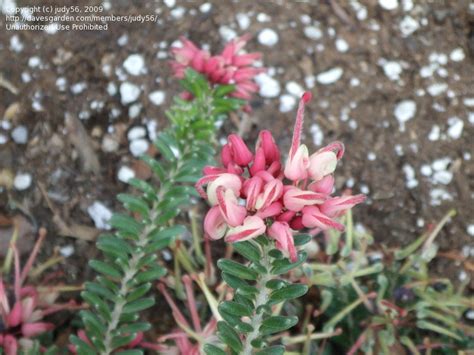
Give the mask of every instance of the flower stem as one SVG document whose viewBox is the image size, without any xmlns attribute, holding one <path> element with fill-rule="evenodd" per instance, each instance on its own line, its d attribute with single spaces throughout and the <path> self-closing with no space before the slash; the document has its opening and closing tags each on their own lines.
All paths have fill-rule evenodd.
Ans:
<svg viewBox="0 0 474 355">
<path fill-rule="evenodd" d="M 253 351 L 253 347 L 251 343 L 260 336 L 259 328 L 260 328 L 262 324 L 264 315 L 261 306 L 263 306 L 269 301 L 270 290 L 266 286 L 267 282 L 276 277 L 270 272 L 272 266 L 268 252 L 272 249 L 271 246 L 264 246 L 263 249 L 261 264 L 267 271 L 258 278 L 255 287 L 259 290 L 255 302 L 255 313 L 250 319 L 250 323 L 253 329 L 253 331 L 248 334 L 245 340 L 243 348 L 242 355 L 251 355 Z"/>
</svg>

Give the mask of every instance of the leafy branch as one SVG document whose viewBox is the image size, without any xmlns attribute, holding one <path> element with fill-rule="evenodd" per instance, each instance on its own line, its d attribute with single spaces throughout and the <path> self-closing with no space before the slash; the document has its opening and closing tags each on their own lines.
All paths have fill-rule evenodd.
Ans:
<svg viewBox="0 0 474 355">
<path fill-rule="evenodd" d="M 86 283 L 82 296 L 91 309 L 80 312 L 85 328 L 85 336 L 72 336 L 71 340 L 78 354 L 142 354 L 142 349 L 127 349 L 127 345 L 150 328 L 150 324 L 139 320 L 139 312 L 154 306 L 154 298 L 148 294 L 153 282 L 166 274 L 166 268 L 160 265 L 157 259 L 157 252 L 166 247 L 177 237 L 185 231 L 185 227 L 174 224 L 173 219 L 179 215 L 181 206 L 190 204 L 192 196 L 196 194 L 193 185 L 199 177 L 203 167 L 211 162 L 214 153 L 213 144 L 215 140 L 216 122 L 224 117 L 230 111 L 238 109 L 243 103 L 239 100 L 227 98 L 226 95 L 233 90 L 233 86 L 220 86 L 211 89 L 205 78 L 189 69 L 181 86 L 195 97 L 191 101 L 186 101 L 179 98 L 175 98 L 175 105 L 166 113 L 171 125 L 166 131 L 161 133 L 154 143 L 163 158 L 159 161 L 149 156 L 141 157 L 150 168 L 158 180 L 156 184 L 133 178 L 129 182 L 140 194 L 119 194 L 118 198 L 128 212 L 114 214 L 109 223 L 115 229 L 115 233 L 100 236 L 96 246 L 103 252 L 103 260 L 91 260 L 90 265 L 98 274 L 94 281 Z"/>
</svg>

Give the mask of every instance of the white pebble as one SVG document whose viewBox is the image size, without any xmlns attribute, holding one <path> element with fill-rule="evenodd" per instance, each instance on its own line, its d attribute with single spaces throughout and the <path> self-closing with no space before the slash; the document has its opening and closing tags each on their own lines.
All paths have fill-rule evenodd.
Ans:
<svg viewBox="0 0 474 355">
<path fill-rule="evenodd" d="M 315 146 L 321 146 L 324 138 L 324 134 L 319 125 L 315 123 L 311 125 L 310 129 L 311 135 L 312 133 L 313 142 Z"/>
<path fill-rule="evenodd" d="M 64 257 L 66 258 L 74 254 L 75 249 L 73 245 L 67 245 L 60 248 L 60 254 Z"/>
<path fill-rule="evenodd" d="M 148 97 L 153 104 L 157 106 L 162 105 L 165 99 L 166 95 L 164 91 L 157 90 L 150 93 Z"/>
<path fill-rule="evenodd" d="M 119 180 L 125 183 L 126 183 L 131 179 L 135 177 L 135 173 L 134 170 L 133 170 L 127 166 L 121 166 L 119 170 L 117 175 Z"/>
<path fill-rule="evenodd" d="M 433 181 L 436 183 L 447 185 L 451 182 L 453 177 L 453 173 L 450 171 L 446 170 L 442 170 L 440 171 L 436 171 L 433 175 Z"/>
<path fill-rule="evenodd" d="M 310 39 L 316 40 L 321 39 L 323 35 L 322 31 L 318 28 L 314 26 L 308 26 L 304 28 L 304 35 Z"/>
<path fill-rule="evenodd" d="M 300 85 L 294 81 L 291 81 L 287 83 L 285 87 L 288 92 L 289 93 L 294 96 L 298 98 L 299 98 L 304 94 L 304 90 L 301 85 Z"/>
<path fill-rule="evenodd" d="M 87 210 L 89 215 L 94 222 L 96 228 L 108 230 L 112 228 L 108 223 L 112 216 L 112 212 L 100 201 L 96 201 L 90 206 L 89 206 Z"/>
<path fill-rule="evenodd" d="M 474 98 L 464 98 L 463 100 L 463 104 L 466 106 L 470 107 L 474 107 Z"/>
<path fill-rule="evenodd" d="M 164 0 L 165 5 L 170 8 L 174 7 L 176 3 L 176 0 Z"/>
<path fill-rule="evenodd" d="M 280 90 L 281 91 L 279 82 L 270 76 L 266 73 L 261 73 L 255 77 L 255 81 L 256 81 L 260 88 L 259 90 L 259 94 L 263 97 L 268 98 L 274 98 L 276 97 L 280 94 Z"/>
<path fill-rule="evenodd" d="M 406 181 L 406 185 L 408 189 L 411 189 L 417 186 L 418 186 L 418 182 L 416 178 L 415 170 L 414 169 L 411 165 L 407 164 L 406 163 L 403 167 L 403 170 L 405 174 Z"/>
<path fill-rule="evenodd" d="M 137 85 L 127 82 L 125 82 L 120 85 L 120 89 L 121 101 L 123 105 L 126 105 L 133 102 L 137 100 L 140 95 L 141 90 L 140 89 Z"/>
<path fill-rule="evenodd" d="M 236 15 L 236 19 L 241 30 L 247 30 L 251 23 L 250 19 L 248 15 L 243 13 L 239 13 Z"/>
<path fill-rule="evenodd" d="M 113 138 L 109 135 L 105 135 L 102 141 L 102 149 L 104 152 L 108 152 L 108 153 L 117 151 L 119 147 L 119 144 L 116 139 Z"/>
<path fill-rule="evenodd" d="M 128 131 L 127 137 L 129 141 L 132 141 L 136 139 L 142 138 L 146 136 L 146 131 L 145 127 L 139 126 L 135 126 Z"/>
<path fill-rule="evenodd" d="M 0 144 L 2 145 L 6 143 L 7 141 L 8 143 L 8 137 L 5 135 L 0 133 Z"/>
<path fill-rule="evenodd" d="M 394 10 L 398 8 L 398 0 L 379 0 L 379 5 L 386 10 Z"/>
<path fill-rule="evenodd" d="M 369 152 L 367 156 L 367 159 L 370 161 L 375 161 L 376 159 L 376 154 L 373 152 Z"/>
<path fill-rule="evenodd" d="M 268 28 L 266 28 L 261 31 L 258 35 L 258 42 L 263 45 L 271 47 L 278 43 L 279 37 L 277 33 L 272 29 Z"/>
<path fill-rule="evenodd" d="M 428 93 L 432 96 L 437 96 L 441 94 L 447 90 L 448 89 L 448 85 L 445 83 L 435 83 L 427 87 L 427 89 Z"/>
<path fill-rule="evenodd" d="M 16 34 L 10 38 L 10 49 L 18 53 L 22 51 L 24 47 L 23 43 L 20 40 L 19 36 Z"/>
<path fill-rule="evenodd" d="M 464 123 L 460 118 L 456 117 L 452 117 L 448 119 L 448 123 L 449 127 L 447 133 L 452 139 L 457 139 L 461 137 L 463 131 Z"/>
<path fill-rule="evenodd" d="M 26 127 L 22 125 L 18 126 L 12 130 L 11 135 L 14 142 L 18 144 L 26 144 L 28 140 L 28 131 Z"/>
<path fill-rule="evenodd" d="M 125 46 L 128 42 L 129 38 L 127 34 L 124 34 L 118 38 L 117 43 L 120 46 Z"/>
<path fill-rule="evenodd" d="M 231 28 L 227 26 L 221 26 L 219 29 L 219 33 L 221 37 L 224 41 L 228 42 L 232 40 L 237 37 L 237 33 Z"/>
<path fill-rule="evenodd" d="M 430 191 L 430 195 L 431 201 L 430 200 L 431 205 L 436 206 L 437 206 L 441 205 L 442 201 L 448 201 L 453 199 L 450 193 L 445 190 L 441 188 L 435 188 Z"/>
<path fill-rule="evenodd" d="M 32 177 L 30 174 L 26 173 L 20 173 L 15 176 L 13 184 L 15 188 L 16 189 L 20 191 L 25 190 L 30 187 L 30 186 L 32 182 Z"/>
<path fill-rule="evenodd" d="M 136 76 L 147 73 L 146 72 L 145 61 L 143 56 L 139 54 L 132 54 L 127 57 L 128 58 L 124 61 L 123 66 L 129 74 Z"/>
<path fill-rule="evenodd" d="M 39 57 L 35 56 L 30 58 L 29 58 L 28 62 L 28 66 L 32 68 L 34 68 L 40 66 L 41 62 L 41 59 Z"/>
<path fill-rule="evenodd" d="M 203 4 L 199 7 L 200 12 L 205 13 L 209 12 L 212 8 L 212 4 L 208 2 Z"/>
<path fill-rule="evenodd" d="M 435 141 L 439 140 L 441 131 L 439 126 L 437 125 L 433 125 L 431 130 L 428 136 L 428 139 L 431 141 Z"/>
<path fill-rule="evenodd" d="M 388 61 L 384 63 L 383 68 L 385 74 L 389 79 L 393 81 L 398 80 L 400 79 L 400 75 L 402 72 L 402 67 L 400 63 L 396 61 Z"/>
<path fill-rule="evenodd" d="M 334 83 L 339 80 L 342 76 L 344 71 L 341 67 L 336 67 L 326 71 L 319 74 L 318 74 L 316 78 L 318 83 L 325 85 L 333 84 Z"/>
<path fill-rule="evenodd" d="M 440 158 L 434 161 L 433 162 L 431 166 L 432 166 L 433 170 L 438 171 L 442 171 L 447 169 L 449 165 L 452 161 L 451 158 L 447 157 L 443 157 L 445 158 Z"/>
<path fill-rule="evenodd" d="M 87 83 L 85 82 L 80 82 L 72 85 L 71 88 L 70 87 L 72 93 L 77 95 L 84 91 L 87 87 Z"/>
<path fill-rule="evenodd" d="M 284 112 L 283 113 L 292 111 L 296 105 L 297 101 L 295 97 L 291 95 L 285 94 L 280 97 L 280 104 L 279 108 L 280 112 Z"/>
<path fill-rule="evenodd" d="M 420 171 L 422 175 L 427 176 L 431 176 L 433 172 L 433 171 L 430 165 L 425 164 L 421 166 Z"/>
<path fill-rule="evenodd" d="M 148 150 L 149 144 L 149 142 L 145 139 L 142 138 L 138 139 L 132 140 L 129 146 L 131 152 L 133 156 L 137 157 L 144 154 Z"/>
<path fill-rule="evenodd" d="M 465 54 L 463 49 L 461 48 L 455 48 L 450 54 L 450 58 L 452 61 L 459 62 L 464 60 L 465 58 Z"/>
<path fill-rule="evenodd" d="M 474 237 L 474 224 L 470 224 L 468 225 L 466 230 L 469 235 Z"/>
<path fill-rule="evenodd" d="M 403 100 L 397 104 L 394 110 L 394 114 L 399 123 L 401 132 L 405 130 L 405 124 L 406 122 L 414 117 L 416 113 L 416 103 L 412 100 Z"/>
<path fill-rule="evenodd" d="M 349 44 L 344 39 L 340 38 L 337 38 L 335 42 L 336 49 L 340 52 L 344 53 L 348 51 L 349 49 Z"/>
<path fill-rule="evenodd" d="M 419 28 L 419 24 L 415 19 L 410 16 L 406 15 L 400 23 L 400 30 L 402 33 L 402 37 L 407 37 L 413 33 Z"/>
</svg>

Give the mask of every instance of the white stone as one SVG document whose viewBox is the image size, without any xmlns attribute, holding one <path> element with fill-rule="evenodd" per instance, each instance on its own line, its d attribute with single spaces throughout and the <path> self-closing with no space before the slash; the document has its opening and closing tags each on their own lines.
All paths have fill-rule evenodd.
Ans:
<svg viewBox="0 0 474 355">
<path fill-rule="evenodd" d="M 404 131 L 405 127 L 405 123 L 414 117 L 416 113 L 416 103 L 412 100 L 403 100 L 397 104 L 394 110 L 394 114 L 399 123 L 401 132 L 402 131 Z"/>
<path fill-rule="evenodd" d="M 150 93 L 148 97 L 149 97 L 150 101 L 155 105 L 158 106 L 162 105 L 165 100 L 166 96 L 165 92 L 160 90 L 158 90 Z"/>
<path fill-rule="evenodd" d="M 420 171 L 422 175 L 427 176 L 431 176 L 433 172 L 433 171 L 430 165 L 425 164 L 421 166 Z"/>
<path fill-rule="evenodd" d="M 432 96 L 437 96 L 441 94 L 447 90 L 448 89 L 448 85 L 445 83 L 435 83 L 427 87 L 427 89 L 428 93 Z"/>
<path fill-rule="evenodd" d="M 280 93 L 281 90 L 279 82 L 270 76 L 266 73 L 259 73 L 255 78 L 255 80 L 259 86 L 259 93 L 262 97 L 269 98 L 273 98 L 277 97 Z"/>
<path fill-rule="evenodd" d="M 237 37 L 237 33 L 231 28 L 227 26 L 221 26 L 219 29 L 219 33 L 221 37 L 224 41 L 228 42 L 232 40 Z"/>
<path fill-rule="evenodd" d="M 136 139 L 130 142 L 129 149 L 133 156 L 137 157 L 143 155 L 147 151 L 149 146 L 149 142 L 145 139 L 141 138 L 140 139 Z"/>
<path fill-rule="evenodd" d="M 447 131 L 448 136 L 452 138 L 453 139 L 459 139 L 461 136 L 463 131 L 464 123 L 460 118 L 456 117 L 452 117 L 448 119 L 448 125 L 449 127 Z"/>
<path fill-rule="evenodd" d="M 184 15 L 186 11 L 186 9 L 184 7 L 180 6 L 170 11 L 170 13 L 173 18 L 177 20 L 181 19 Z"/>
<path fill-rule="evenodd" d="M 287 83 L 285 87 L 288 92 L 289 93 L 294 96 L 298 98 L 299 98 L 304 94 L 304 90 L 303 87 L 294 81 L 291 81 Z"/>
<path fill-rule="evenodd" d="M 108 153 L 117 151 L 119 147 L 119 144 L 116 139 L 113 138 L 109 135 L 105 135 L 102 141 L 102 149 L 104 152 L 108 152 Z"/>
<path fill-rule="evenodd" d="M 376 154 L 373 152 L 369 152 L 367 156 L 367 159 L 370 161 L 375 161 L 376 159 Z"/>
<path fill-rule="evenodd" d="M 24 46 L 19 37 L 16 33 L 15 36 L 14 34 L 10 39 L 10 49 L 17 53 L 21 52 L 23 50 Z"/>
<path fill-rule="evenodd" d="M 200 12 L 205 13 L 209 12 L 212 8 L 212 4 L 208 2 L 203 4 L 199 7 Z"/>
<path fill-rule="evenodd" d="M 122 35 L 118 38 L 117 43 L 120 46 L 125 46 L 128 42 L 129 39 L 128 34 L 124 34 Z"/>
<path fill-rule="evenodd" d="M 474 237 L 474 224 L 469 224 L 466 229 L 466 230 L 469 235 Z"/>
<path fill-rule="evenodd" d="M 322 38 L 323 34 L 321 30 L 317 27 L 313 26 L 308 26 L 304 28 L 304 35 L 310 39 L 317 40 Z"/>
<path fill-rule="evenodd" d="M 435 188 L 430 191 L 430 195 L 431 201 L 430 200 L 431 205 L 436 206 L 441 205 L 442 201 L 447 201 L 452 200 L 452 196 L 445 190 L 441 188 Z"/>
<path fill-rule="evenodd" d="M 72 245 L 67 245 L 60 248 L 60 254 L 64 257 L 66 258 L 74 254 L 75 250 L 74 246 Z"/>
<path fill-rule="evenodd" d="M 459 48 L 461 47 L 454 49 L 450 54 L 450 58 L 452 61 L 459 62 L 464 60 L 465 58 L 465 54 L 463 48 Z"/>
<path fill-rule="evenodd" d="M 403 167 L 403 170 L 405 174 L 406 181 L 406 185 L 408 189 L 411 189 L 416 187 L 417 185 L 418 187 L 418 182 L 416 178 L 415 170 L 414 169 L 411 165 L 407 164 L 406 163 Z"/>
<path fill-rule="evenodd" d="M 28 131 L 25 125 L 19 125 L 12 130 L 11 135 L 14 142 L 18 144 L 26 144 L 28 140 Z"/>
<path fill-rule="evenodd" d="M 317 75 L 316 79 L 318 83 L 325 85 L 333 84 L 334 83 L 339 80 L 342 76 L 344 71 L 341 67 L 337 67 L 330 69 Z"/>
<path fill-rule="evenodd" d="M 383 69 L 385 74 L 389 79 L 394 81 L 400 79 L 400 75 L 403 71 L 402 67 L 400 63 L 396 61 L 388 61 L 383 64 Z"/>
<path fill-rule="evenodd" d="M 139 116 L 142 109 L 142 104 L 138 103 L 137 103 L 130 105 L 128 112 L 129 117 L 133 119 L 137 118 Z"/>
<path fill-rule="evenodd" d="M 101 229 L 108 230 L 112 228 L 108 223 L 111 218 L 113 213 L 100 201 L 96 201 L 88 207 L 87 211 L 89 215 L 94 222 L 96 228 Z"/>
<path fill-rule="evenodd" d="M 433 125 L 431 130 L 428 136 L 428 139 L 431 141 L 435 141 L 439 140 L 441 131 L 439 126 L 437 125 Z"/>
<path fill-rule="evenodd" d="M 292 111 L 296 105 L 297 101 L 295 97 L 291 95 L 285 94 L 280 97 L 280 104 L 279 108 L 280 112 L 284 112 L 283 113 Z"/>
<path fill-rule="evenodd" d="M 419 27 L 419 23 L 412 17 L 408 15 L 404 17 L 400 23 L 400 30 L 402 34 L 403 37 L 407 37 L 416 31 Z"/>
<path fill-rule="evenodd" d="M 72 85 L 71 88 L 70 87 L 72 93 L 76 95 L 82 93 L 87 87 L 87 83 L 85 82 L 80 82 Z"/>
<path fill-rule="evenodd" d="M 340 52 L 344 53 L 348 51 L 349 49 L 349 44 L 342 38 L 337 38 L 335 42 L 336 49 Z"/>
<path fill-rule="evenodd" d="M 466 106 L 470 107 L 474 107 L 474 98 L 464 98 L 463 100 L 463 104 Z"/>
<path fill-rule="evenodd" d="M 436 171 L 433 175 L 433 181 L 436 183 L 447 185 L 451 182 L 453 177 L 453 173 L 447 170 L 444 170 L 440 171 Z"/>
<path fill-rule="evenodd" d="M 398 8 L 399 4 L 398 5 L 398 0 L 378 0 L 379 4 L 383 9 L 388 10 L 394 10 Z"/>
<path fill-rule="evenodd" d="M 433 162 L 431 165 L 434 171 L 441 171 L 446 170 L 451 162 L 452 162 L 451 158 L 447 157 L 442 157 L 444 158 L 440 158 L 434 161 Z"/>
<path fill-rule="evenodd" d="M 117 87 L 113 82 L 109 82 L 111 83 L 108 83 L 107 88 L 107 93 L 111 96 L 112 96 L 116 95 L 117 91 Z"/>
<path fill-rule="evenodd" d="M 8 137 L 5 135 L 1 133 L 0 134 L 0 144 L 2 145 L 8 142 Z"/>
<path fill-rule="evenodd" d="M 411 11 L 413 9 L 414 5 L 412 0 L 402 0 L 403 11 L 404 10 L 406 12 Z"/>
<path fill-rule="evenodd" d="M 144 57 L 140 54 L 132 54 L 127 57 L 128 58 L 124 61 L 123 66 L 128 73 L 134 76 L 137 76 L 141 74 L 145 74 L 146 72 L 145 62 Z"/>
<path fill-rule="evenodd" d="M 137 139 L 142 138 L 146 136 L 146 131 L 145 127 L 139 126 L 135 126 L 128 131 L 127 137 L 129 141 L 131 141 Z"/>
<path fill-rule="evenodd" d="M 279 37 L 278 35 L 273 29 L 269 28 L 264 28 L 258 35 L 258 42 L 263 45 L 271 47 L 278 43 Z"/>
<path fill-rule="evenodd" d="M 257 21 L 262 23 L 263 22 L 269 22 L 271 19 L 272 18 L 268 15 L 264 13 L 259 13 L 257 16 Z"/>
<path fill-rule="evenodd" d="M 310 130 L 311 135 L 312 133 L 313 142 L 315 146 L 321 146 L 324 138 L 324 134 L 319 125 L 315 123 L 311 125 Z"/>
<path fill-rule="evenodd" d="M 25 173 L 18 173 L 15 177 L 13 183 L 13 187 L 14 185 L 15 189 L 20 191 L 28 189 L 31 185 L 32 181 L 32 177 L 31 174 Z"/>
<path fill-rule="evenodd" d="M 119 180 L 125 183 L 128 183 L 129 180 L 135 177 L 135 173 L 134 170 L 133 170 L 127 166 L 121 166 L 119 170 L 117 176 Z"/>
<path fill-rule="evenodd" d="M 136 85 L 129 82 L 125 82 L 120 85 L 120 89 L 121 101 L 123 105 L 126 105 L 131 103 L 137 100 L 140 95 L 141 89 Z"/>
<path fill-rule="evenodd" d="M 170 8 L 174 7 L 176 3 L 176 0 L 164 0 L 165 5 Z"/>
<path fill-rule="evenodd" d="M 248 15 L 243 13 L 239 13 L 237 14 L 236 15 L 236 19 L 239 26 L 241 30 L 245 30 L 248 29 L 251 23 L 250 19 Z"/>
<path fill-rule="evenodd" d="M 32 68 L 33 68 L 37 67 L 41 65 L 41 59 L 38 57 L 36 56 L 32 56 L 34 57 L 29 58 L 28 62 L 28 66 Z"/>
</svg>

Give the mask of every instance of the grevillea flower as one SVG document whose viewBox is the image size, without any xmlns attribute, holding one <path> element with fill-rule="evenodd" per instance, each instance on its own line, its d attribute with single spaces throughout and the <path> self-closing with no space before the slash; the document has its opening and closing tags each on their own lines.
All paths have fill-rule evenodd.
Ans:
<svg viewBox="0 0 474 355">
<path fill-rule="evenodd" d="M 66 309 L 72 309 L 76 307 L 76 303 L 72 301 L 66 304 L 51 304 L 58 295 L 57 292 L 52 291 L 47 294 L 32 286 L 22 286 L 26 280 L 46 234 L 45 229 L 40 229 L 39 237 L 22 271 L 20 269 L 20 261 L 19 254 L 15 246 L 12 246 L 14 258 L 14 266 L 15 272 L 13 289 L 12 295 L 0 276 L 0 348 L 4 349 L 6 355 L 15 355 L 21 351 L 29 350 L 33 345 L 33 338 L 54 328 L 52 323 L 44 322 L 43 318 L 48 315 Z"/>
<path fill-rule="evenodd" d="M 202 197 L 208 200 L 212 207 L 205 217 L 204 228 L 207 235 L 212 239 L 219 239 L 223 237 L 229 242 L 237 242 L 252 239 L 266 233 L 270 238 L 275 240 L 276 247 L 285 253 L 292 261 L 296 261 L 297 255 L 292 236 L 294 231 L 309 229 L 313 232 L 330 229 L 344 230 L 344 226 L 336 220 L 355 205 L 365 200 L 365 195 L 333 197 L 334 181 L 333 175 L 338 161 L 344 155 L 344 145 L 340 142 L 334 142 L 309 155 L 308 148 L 300 143 L 305 105 L 311 98 L 311 93 L 304 93 L 299 104 L 290 151 L 285 166 L 280 163 L 280 151 L 269 131 L 261 131 L 253 154 L 241 138 L 235 135 L 229 136 L 228 143 L 222 148 L 221 161 L 224 167 L 206 167 L 202 178 L 196 183 L 196 188 Z"/>
<path fill-rule="evenodd" d="M 264 69 L 254 67 L 255 62 L 261 58 L 261 53 L 240 53 L 251 36 L 245 35 L 231 41 L 226 45 L 221 53 L 213 56 L 208 52 L 197 47 L 194 43 L 183 37 L 180 38 L 182 47 L 172 47 L 171 52 L 174 57 L 170 64 L 175 76 L 181 80 L 184 76 L 186 68 L 190 68 L 204 75 L 211 84 L 231 84 L 235 85 L 235 91 L 230 94 L 233 97 L 245 100 L 249 100 L 254 92 L 258 91 L 258 86 L 254 80 L 255 76 L 264 71 Z"/>
</svg>

